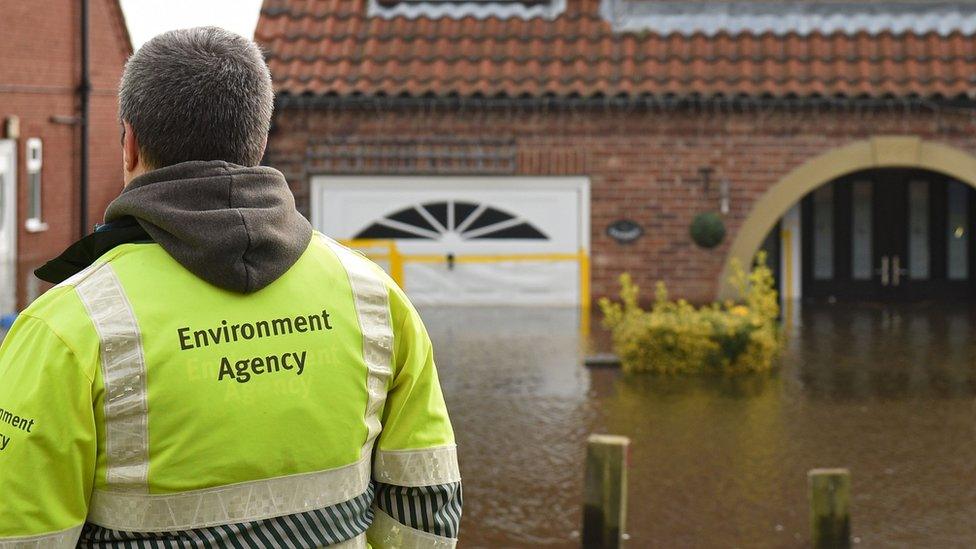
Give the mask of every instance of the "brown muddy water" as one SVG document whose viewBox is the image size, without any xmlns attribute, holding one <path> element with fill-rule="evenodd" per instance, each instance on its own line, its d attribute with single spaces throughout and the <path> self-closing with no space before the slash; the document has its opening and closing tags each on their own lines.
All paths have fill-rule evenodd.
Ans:
<svg viewBox="0 0 976 549">
<path fill-rule="evenodd" d="M 802 547 L 808 543 L 806 472 L 815 467 L 850 467 L 853 479 L 852 525 L 857 547 L 975 547 L 976 541 L 976 314 L 969 307 L 936 304 L 896 307 L 839 305 L 802 310 L 788 328 L 789 340 L 782 367 L 776 375 L 729 380 L 625 377 L 615 370 L 584 369 L 576 311 L 555 309 L 422 309 L 434 343 L 441 377 L 457 434 L 466 495 L 461 547 L 570 547 L 577 545 L 584 447 L 587 434 L 599 432 L 627 435 L 632 439 L 630 478 L 629 547 L 667 548 Z"/>
</svg>

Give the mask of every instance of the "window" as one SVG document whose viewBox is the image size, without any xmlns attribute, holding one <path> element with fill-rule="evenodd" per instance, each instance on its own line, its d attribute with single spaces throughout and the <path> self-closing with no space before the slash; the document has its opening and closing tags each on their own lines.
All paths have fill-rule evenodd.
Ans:
<svg viewBox="0 0 976 549">
<path fill-rule="evenodd" d="M 514 17 L 526 19 L 538 17 L 554 19 L 564 12 L 566 7 L 566 0 L 369 0 L 368 15 L 388 18 L 397 17 L 415 18 L 420 17 L 436 18 L 445 17 L 457 19 L 468 17 L 482 19 L 491 17 L 502 18 L 510 18 Z"/>
<path fill-rule="evenodd" d="M 548 240 L 547 236 L 530 223 L 509 213 L 490 206 L 462 201 L 448 201 L 429 203 L 399 210 L 387 215 L 373 223 L 358 233 L 354 238 L 361 239 L 394 239 L 439 240 L 449 233 L 455 233 L 463 240 Z"/>
<path fill-rule="evenodd" d="M 26 141 L 27 200 L 27 213 L 25 225 L 27 230 L 33 232 L 46 230 L 47 226 L 42 222 L 42 165 L 43 159 L 41 138 L 31 138 Z"/>
<path fill-rule="evenodd" d="M 475 3 L 479 2 L 485 4 L 514 4 L 526 6 L 545 5 L 554 3 L 550 0 L 377 0 L 378 4 L 385 7 L 391 7 L 400 4 L 458 4 Z"/>
</svg>

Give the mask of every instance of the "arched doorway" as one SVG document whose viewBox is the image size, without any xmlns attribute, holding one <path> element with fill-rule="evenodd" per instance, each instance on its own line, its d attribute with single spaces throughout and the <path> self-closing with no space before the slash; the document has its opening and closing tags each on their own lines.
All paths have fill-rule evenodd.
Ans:
<svg viewBox="0 0 976 549">
<path fill-rule="evenodd" d="M 805 209 L 808 223 L 814 222 L 809 217 L 810 206 L 798 207 L 803 199 L 827 183 L 842 184 L 848 177 L 861 173 L 872 189 L 878 189 L 885 195 L 900 196 L 911 191 L 911 175 L 929 173 L 931 181 L 944 181 L 927 190 L 938 200 L 943 186 L 957 181 L 971 187 L 976 186 L 976 157 L 958 149 L 914 137 L 888 136 L 859 141 L 816 157 L 787 175 L 763 195 L 740 228 L 730 250 L 727 263 L 720 282 L 719 298 L 733 297 L 734 291 L 728 282 L 731 261 L 734 257 L 743 264 L 748 264 L 762 245 L 764 240 L 785 215 L 798 224 Z M 805 269 L 797 262 L 785 261 L 785 273 L 792 281 L 784 291 L 787 297 L 795 297 L 793 288 L 799 288 L 803 273 L 810 273 L 808 264 Z M 887 276 L 889 285 L 895 275 L 894 256 L 898 256 L 898 269 L 909 269 L 907 253 L 890 253 L 877 256 L 879 262 L 887 255 Z M 788 231 L 784 231 L 784 247 L 792 249 L 793 254 L 799 256 L 803 240 L 795 234 L 787 242 Z M 870 253 L 883 250 L 889 245 L 878 242 Z M 864 279 L 864 261 L 862 257 L 857 277 Z M 863 212 L 865 183 L 861 183 L 861 208 Z M 906 244 L 899 242 L 891 245 L 900 252 Z M 913 203 L 908 195 L 903 202 L 907 207 Z M 850 186 L 845 186 L 842 194 L 851 194 Z M 884 204 L 871 206 L 887 211 Z M 921 193 L 917 183 L 914 192 Z M 871 265 L 880 271 L 881 265 Z M 894 173 L 904 174 L 895 178 Z M 822 267 L 821 276 L 827 271 Z"/>
</svg>

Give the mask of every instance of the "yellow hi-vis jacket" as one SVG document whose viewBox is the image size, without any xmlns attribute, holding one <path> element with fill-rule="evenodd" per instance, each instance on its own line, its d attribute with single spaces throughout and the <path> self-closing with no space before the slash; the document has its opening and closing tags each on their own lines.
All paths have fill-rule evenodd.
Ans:
<svg viewBox="0 0 976 549">
<path fill-rule="evenodd" d="M 316 232 L 304 254 L 283 276 L 258 292 L 246 295 L 223 290 L 192 275 L 155 243 L 124 244 L 110 250 L 89 267 L 44 294 L 21 314 L 0 348 L 0 547 L 321 547 L 419 547 L 454 547 L 461 513 L 460 480 L 453 435 L 434 366 L 430 341 L 419 317 L 400 289 L 370 261 Z"/>
</svg>

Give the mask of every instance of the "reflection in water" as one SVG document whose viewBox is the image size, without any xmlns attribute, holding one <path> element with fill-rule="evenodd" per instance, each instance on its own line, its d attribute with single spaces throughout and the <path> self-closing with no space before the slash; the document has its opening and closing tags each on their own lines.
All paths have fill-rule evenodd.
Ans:
<svg viewBox="0 0 976 549">
<path fill-rule="evenodd" d="M 457 435 L 464 485 L 467 547 L 505 547 L 514 544 L 527 546 L 566 543 L 579 515 L 576 494 L 581 492 L 580 463 L 593 416 L 588 405 L 586 372 L 577 366 L 579 361 L 576 311 L 545 309 L 508 309 L 425 309 L 421 311 L 434 343 L 440 376 Z"/>
<path fill-rule="evenodd" d="M 816 467 L 848 466 L 853 474 L 853 530 L 863 546 L 959 547 L 976 545 L 976 492 L 970 485 L 976 477 L 976 430 L 973 422 L 976 373 L 975 313 L 942 305 L 889 308 L 838 306 L 803 310 L 794 324 L 781 371 L 775 375 L 728 379 L 625 377 L 613 370 L 586 370 L 581 367 L 576 312 L 556 309 L 426 309 L 422 312 L 434 341 L 441 377 L 458 436 L 465 487 L 466 510 L 462 533 L 463 547 L 572 547 L 578 526 L 584 440 L 590 432 L 609 432 L 632 437 L 629 529 L 634 547 L 798 547 L 807 541 L 806 470 Z"/>
<path fill-rule="evenodd" d="M 976 315 L 966 307 L 947 308 L 943 305 L 907 305 L 897 308 L 885 308 L 868 306 L 821 308 L 808 311 L 804 314 L 804 324 L 793 339 L 796 344 L 789 357 L 806 394 L 813 398 L 848 399 L 873 398 L 966 397 L 976 394 L 976 371 L 973 360 L 976 355 L 976 339 L 972 338 Z"/>
</svg>

